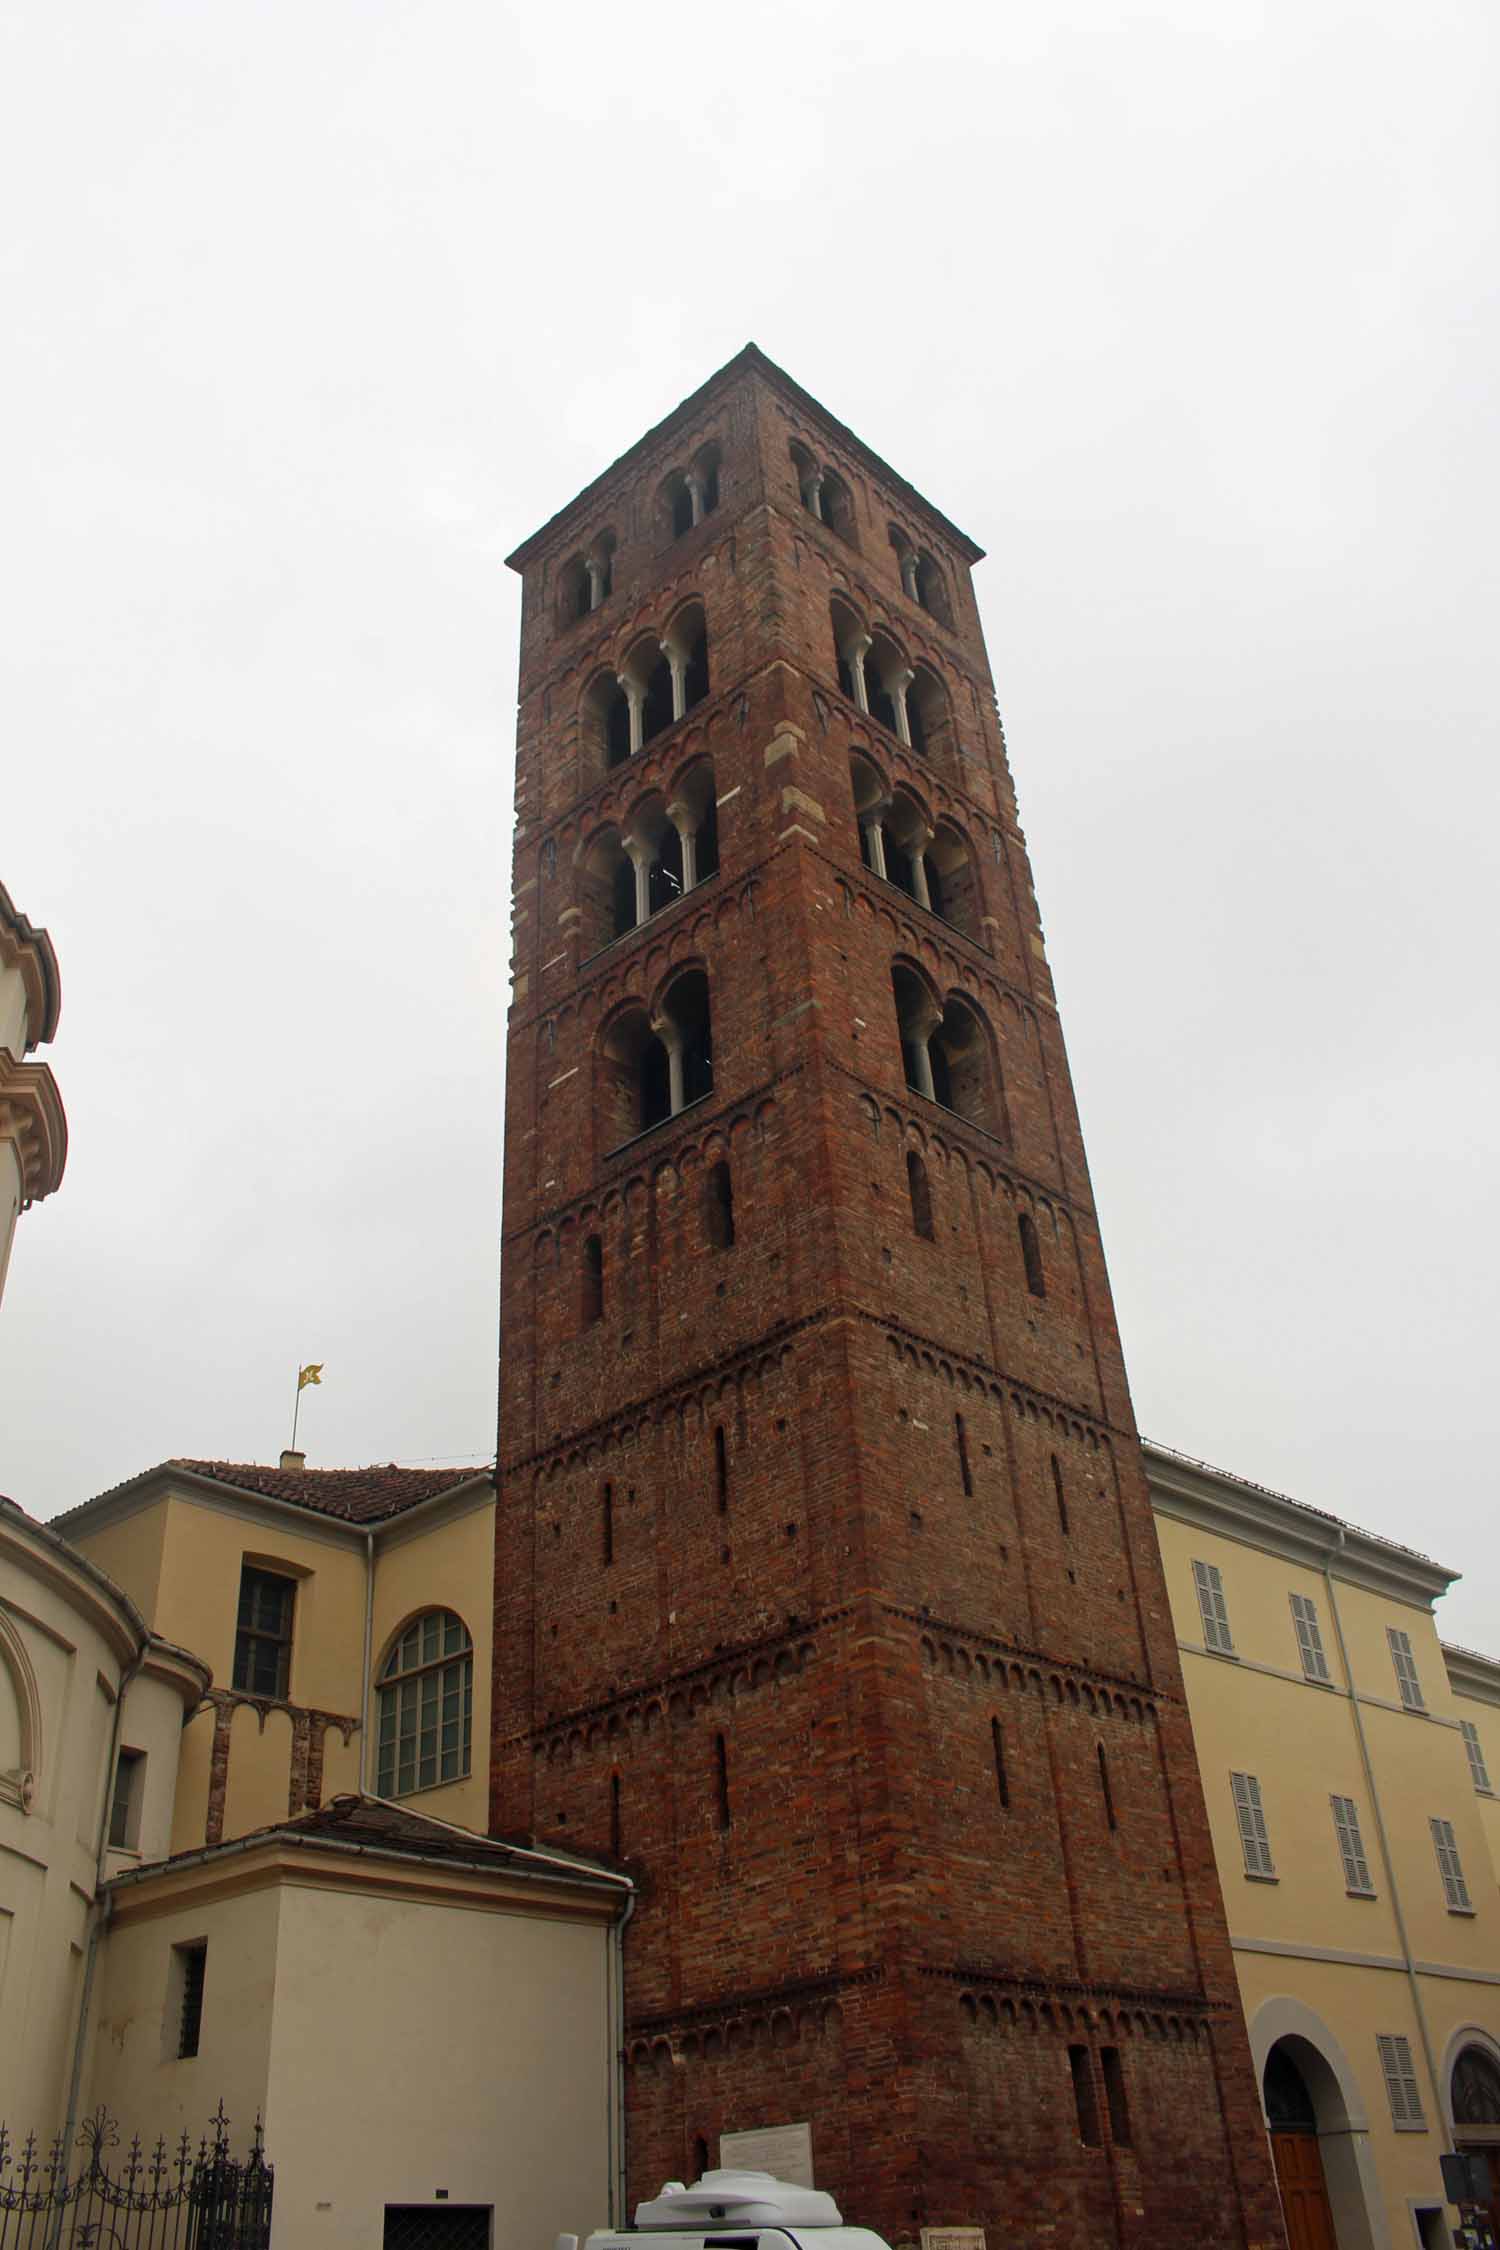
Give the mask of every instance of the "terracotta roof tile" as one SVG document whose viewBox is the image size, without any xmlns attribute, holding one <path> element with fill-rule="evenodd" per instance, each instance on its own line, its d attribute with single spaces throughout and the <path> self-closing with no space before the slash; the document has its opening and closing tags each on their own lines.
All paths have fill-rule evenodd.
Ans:
<svg viewBox="0 0 1500 2250">
<path fill-rule="evenodd" d="M 298 1469 L 178 1457 L 167 1464 L 234 1487 L 354 1523 L 377 1522 L 396 1515 L 425 1500 L 491 1473 L 486 1464 L 470 1469 L 403 1467 L 392 1463 L 353 1469 Z"/>
</svg>

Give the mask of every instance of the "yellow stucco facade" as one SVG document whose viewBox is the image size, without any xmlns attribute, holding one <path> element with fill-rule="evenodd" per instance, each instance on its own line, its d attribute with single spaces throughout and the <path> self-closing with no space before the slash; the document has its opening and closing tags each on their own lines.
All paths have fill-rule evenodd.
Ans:
<svg viewBox="0 0 1500 2250">
<path fill-rule="evenodd" d="M 1206 1466 L 1148 1447 L 1156 1520 L 1244 2008 L 1272 2127 L 1300 2084 L 1315 2115 L 1318 2152 L 1339 2250 L 1445 2243 L 1450 2238 L 1438 2157 L 1454 2146 L 1453 2075 L 1459 2055 L 1476 2049 L 1500 2067 L 1500 1897 L 1495 1800 L 1480 1790 L 1460 1721 L 1467 1717 L 1500 1758 L 1500 1673 L 1480 1657 L 1462 1696 L 1454 1689 L 1432 1608 L 1454 1576 L 1421 1556 Z M 1457 2141 L 1473 2147 L 1500 2141 L 1496 2125 L 1461 2123 Z"/>
<path fill-rule="evenodd" d="M 171 1838 L 174 1853 L 228 1840 L 358 1788 L 409 1799 L 437 1818 L 482 1832 L 487 1822 L 494 1491 L 488 1472 L 431 1477 L 412 1500 L 410 1472 L 394 1512 L 355 1522 L 331 1511 L 347 1504 L 343 1480 L 364 1476 L 379 1505 L 379 1480 L 401 1472 L 312 1472 L 173 1462 L 60 1518 L 59 1527 L 169 1637 L 183 1635 L 212 1668 L 214 1684 L 185 1729 Z M 453 1742 L 439 1778 L 381 1767 L 378 1740 L 383 1702 L 397 1694 L 381 1678 L 412 1621 L 435 1611 L 460 1620 L 470 1643 L 463 1747 Z M 248 1573 L 286 1590 L 284 1677 L 268 1686 L 249 1669 L 241 1607 Z"/>
</svg>

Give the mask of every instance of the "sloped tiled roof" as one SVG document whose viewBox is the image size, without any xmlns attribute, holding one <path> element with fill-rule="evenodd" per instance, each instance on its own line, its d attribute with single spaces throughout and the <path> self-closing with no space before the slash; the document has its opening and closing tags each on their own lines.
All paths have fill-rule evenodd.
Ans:
<svg viewBox="0 0 1500 2250">
<path fill-rule="evenodd" d="M 102 1504 L 175 1470 L 222 1486 L 226 1490 L 264 1497 L 354 1525 L 377 1524 L 397 1516 L 424 1501 L 493 1475 L 492 1465 L 422 1468 L 388 1464 L 349 1469 L 308 1469 L 185 1457 L 174 1457 L 111 1488 L 54 1520 L 64 1530 Z"/>
<path fill-rule="evenodd" d="M 536 1855 L 538 1849 L 529 1836 L 497 1839 L 424 1817 L 386 1800 L 358 1793 L 335 1796 L 321 1807 L 254 1830 L 217 1845 L 199 1846 L 116 1876 L 115 1882 L 128 1884 L 181 1865 L 243 1852 L 257 1843 L 278 1837 L 311 1843 L 319 1841 L 377 1852 L 466 1865 L 491 1864 L 498 1870 Z M 550 1844 L 539 1856 L 565 1881 L 570 1873 L 585 1881 L 621 1876 L 624 1872 L 605 1856 Z"/>
</svg>

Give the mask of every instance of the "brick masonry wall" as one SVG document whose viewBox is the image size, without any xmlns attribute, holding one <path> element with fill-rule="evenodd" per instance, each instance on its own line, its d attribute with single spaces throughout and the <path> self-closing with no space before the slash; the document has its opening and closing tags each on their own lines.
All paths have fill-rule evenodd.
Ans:
<svg viewBox="0 0 1500 2250">
<path fill-rule="evenodd" d="M 809 2118 L 820 2184 L 895 2242 L 922 2225 L 982 2224 L 1020 2244 L 1083 2228 L 1130 2244 L 1279 2243 L 1279 2223 L 1076 1112 L 963 544 L 946 526 L 766 364 L 742 358 L 524 550 L 514 982 L 508 1044 L 492 1825 L 616 1852 L 642 1887 L 626 1950 L 632 2195 L 716 2157 L 720 2131 Z M 710 782 L 719 810 L 719 870 L 642 926 L 609 943 L 600 872 L 617 837 Z M 641 1007 L 655 1021 L 686 970 L 706 975 L 712 1015 L 712 1093 L 639 1136 L 621 1110 L 620 1026 Z M 609 770 L 592 691 L 696 602 L 707 626 L 709 694 L 626 763 Z M 906 1087 L 892 968 L 972 1010 L 985 1089 L 960 1117 Z M 855 800 L 872 773 L 945 839 L 951 918 L 928 912 L 862 865 Z M 837 600 L 925 676 L 928 748 L 907 748 L 840 690 L 831 618 Z M 675 539 L 660 487 L 708 442 L 722 450 L 719 508 Z M 615 541 L 612 592 L 590 616 L 558 614 L 567 565 L 607 531 Z M 849 539 L 815 520 L 801 502 L 794 445 L 848 488 Z M 951 625 L 907 597 L 889 523 L 941 570 Z M 730 1166 L 734 1243 L 715 1248 L 712 1168 Z M 1068 2049 L 1081 2049 L 1100 2129 L 1083 2131 Z M 1045 1294 L 1028 1285 L 1022 1218 L 1035 1230 Z M 1112 2125 L 1102 2076 L 1107 2049 L 1127 2097 Z M 918 1228 L 910 1159 L 925 1169 L 931 1233 Z M 585 1244 L 602 1256 L 602 1312 L 592 1315 Z"/>
</svg>

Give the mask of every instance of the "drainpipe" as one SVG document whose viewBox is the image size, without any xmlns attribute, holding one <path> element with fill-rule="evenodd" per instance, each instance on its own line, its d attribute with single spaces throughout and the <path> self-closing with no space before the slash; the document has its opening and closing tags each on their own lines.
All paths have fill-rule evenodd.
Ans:
<svg viewBox="0 0 1500 2250">
<path fill-rule="evenodd" d="M 94 1894 L 90 1908 L 83 1977 L 70 2066 L 66 2114 L 61 2132 L 65 2166 L 76 2135 L 85 2043 L 100 1940 L 109 1917 L 111 1901 L 103 1891 L 113 1790 L 127 1690 L 144 1666 L 147 1644 L 144 1640 L 121 1674 L 112 1719 L 108 1755 L 105 1766 L 95 1854 Z M 65 2211 L 60 2203 L 47 2239 L 49 2250 L 58 2250 Z"/>
<path fill-rule="evenodd" d="M 1405 1969 L 1444 2149 L 1453 2146 L 1418 1977 L 1408 1936 L 1363 1720 L 1357 1687 L 1350 1663 L 1340 1615 L 1332 1564 L 1347 1542 L 1345 1530 L 1340 1526 L 1334 1547 L 1324 1556 L 1323 1571 L 1336 1638 L 1350 1698 L 1350 1706 Z"/>
<path fill-rule="evenodd" d="M 365 1534 L 365 1602 L 360 1719 L 360 1791 L 368 1795 L 370 1786 L 369 1767 L 370 1711 L 374 1588 L 374 1530 L 370 1527 Z"/>
<path fill-rule="evenodd" d="M 637 1905 L 637 1894 L 633 1883 L 628 1891 L 623 1910 L 614 1923 L 611 1942 L 614 1955 L 614 2012 L 613 2034 L 614 2054 L 610 2098 L 614 2111 L 615 2130 L 616 2178 L 611 2182 L 609 2223 L 612 2229 L 625 2227 L 627 2222 L 628 2166 L 627 2162 L 624 2018 L 624 1934 Z"/>
</svg>

